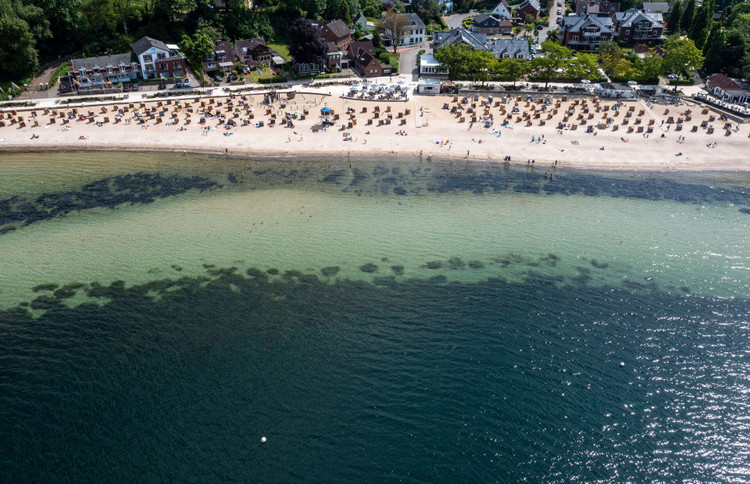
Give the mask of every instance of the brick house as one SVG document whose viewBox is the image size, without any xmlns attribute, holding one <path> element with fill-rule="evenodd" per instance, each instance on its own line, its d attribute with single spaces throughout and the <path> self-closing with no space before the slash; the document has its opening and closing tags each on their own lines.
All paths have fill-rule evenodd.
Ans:
<svg viewBox="0 0 750 484">
<path fill-rule="evenodd" d="M 266 45 L 264 39 L 260 38 L 237 40 L 234 45 L 234 54 L 239 61 L 245 65 L 251 67 L 255 67 L 261 63 L 270 63 L 272 59 L 277 53 L 272 49 Z"/>
<path fill-rule="evenodd" d="M 187 71 L 187 65 L 185 57 L 179 51 L 179 47 L 174 44 L 166 44 L 161 41 L 148 37 L 143 37 L 130 46 L 137 57 L 143 79 L 152 79 L 182 77 L 186 75 Z"/>
<path fill-rule="evenodd" d="M 327 42 L 332 42 L 338 47 L 345 47 L 351 40 L 351 31 L 342 20 L 335 20 L 324 25 L 320 32 L 320 37 L 324 39 Z"/>
<path fill-rule="evenodd" d="M 615 39 L 631 44 L 643 44 L 652 45 L 660 43 L 664 40 L 663 33 L 665 25 L 661 13 L 648 13 L 638 10 L 630 9 L 624 12 L 618 12 L 614 16 Z"/>
<path fill-rule="evenodd" d="M 226 74 L 230 73 L 234 65 L 235 52 L 230 41 L 216 41 L 213 52 L 207 56 L 202 62 L 204 72 L 208 74 L 212 74 L 220 71 Z"/>
<path fill-rule="evenodd" d="M 600 44 L 613 38 L 614 34 L 613 20 L 609 17 L 600 17 L 590 14 L 584 14 L 564 17 L 560 33 L 560 38 L 563 45 L 572 49 L 583 50 L 592 50 L 598 48 Z"/>
<path fill-rule="evenodd" d="M 538 19 L 540 15 L 541 8 L 538 0 L 524 0 L 518 7 L 518 17 L 524 22 L 527 15 L 531 15 L 534 19 Z"/>
<path fill-rule="evenodd" d="M 472 32 L 491 35 L 500 33 L 500 21 L 497 19 L 486 13 L 481 13 L 474 18 L 472 22 Z"/>
</svg>

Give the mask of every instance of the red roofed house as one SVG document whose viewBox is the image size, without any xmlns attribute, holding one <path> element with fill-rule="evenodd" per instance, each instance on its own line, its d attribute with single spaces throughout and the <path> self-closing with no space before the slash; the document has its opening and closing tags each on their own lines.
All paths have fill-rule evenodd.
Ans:
<svg viewBox="0 0 750 484">
<path fill-rule="evenodd" d="M 353 65 L 364 77 L 372 77 L 384 75 L 388 75 L 392 73 L 392 68 L 389 64 L 382 65 L 375 57 L 375 50 L 372 41 L 360 41 L 351 43 L 347 49 L 348 56 L 352 59 Z"/>
<path fill-rule="evenodd" d="M 237 58 L 244 64 L 250 67 L 254 67 L 261 63 L 270 63 L 274 55 L 278 55 L 272 49 L 267 46 L 262 38 L 254 38 L 235 41 L 234 52 Z"/>
<path fill-rule="evenodd" d="M 326 24 L 320 31 L 320 36 L 328 42 L 332 42 L 338 47 L 345 47 L 351 40 L 351 31 L 342 20 L 336 20 Z"/>
<path fill-rule="evenodd" d="M 715 95 L 720 96 L 723 100 L 738 103 L 748 102 L 750 99 L 750 92 L 734 80 L 723 74 L 714 74 L 706 78 L 706 88 Z"/>
</svg>

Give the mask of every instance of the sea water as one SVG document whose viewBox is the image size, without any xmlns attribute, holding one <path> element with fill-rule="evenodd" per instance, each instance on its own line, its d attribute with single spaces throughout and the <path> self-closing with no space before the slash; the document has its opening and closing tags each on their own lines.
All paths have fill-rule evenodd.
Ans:
<svg viewBox="0 0 750 484">
<path fill-rule="evenodd" d="M 747 480 L 750 476 L 749 388 L 750 200 L 747 174 L 591 173 L 558 168 L 433 162 L 360 160 L 266 160 L 142 153 L 31 153 L 0 156 L 0 472 L 12 481 L 213 480 L 270 481 L 310 480 L 509 481 Z"/>
</svg>

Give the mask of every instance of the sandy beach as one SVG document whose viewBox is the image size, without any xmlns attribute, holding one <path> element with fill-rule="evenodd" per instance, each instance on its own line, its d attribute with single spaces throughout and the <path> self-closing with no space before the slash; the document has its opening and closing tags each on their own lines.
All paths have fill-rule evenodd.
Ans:
<svg viewBox="0 0 750 484">
<path fill-rule="evenodd" d="M 624 100 L 520 94 L 470 95 L 410 96 L 407 101 L 366 100 L 341 97 L 349 91 L 344 85 L 295 92 L 290 100 L 287 91 L 279 91 L 279 99 L 269 106 L 262 93 L 243 93 L 183 98 L 41 108 L 26 110 L 3 109 L 0 130 L 0 151 L 85 150 L 181 151 L 253 157 L 348 157 L 352 160 L 382 156 L 404 159 L 454 159 L 472 162 L 504 162 L 509 155 L 511 164 L 555 165 L 581 168 L 628 169 L 749 170 L 750 160 L 747 154 L 749 128 L 730 119 L 722 121 L 720 113 L 690 102 L 679 105 L 652 105 L 642 100 Z M 324 118 L 320 112 L 323 107 L 331 109 L 331 115 Z M 323 127 L 325 118 L 334 125 Z"/>
</svg>

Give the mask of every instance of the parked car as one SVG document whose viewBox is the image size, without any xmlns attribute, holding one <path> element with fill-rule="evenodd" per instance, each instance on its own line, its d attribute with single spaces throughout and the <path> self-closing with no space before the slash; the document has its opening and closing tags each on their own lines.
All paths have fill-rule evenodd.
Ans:
<svg viewBox="0 0 750 484">
<path fill-rule="evenodd" d="M 221 82 L 223 79 L 223 77 L 219 75 L 216 75 L 214 78 L 215 81 L 217 82 Z"/>
<path fill-rule="evenodd" d="M 562 7 L 562 2 L 560 1 L 558 1 L 557 4 L 558 7 Z"/>
<path fill-rule="evenodd" d="M 61 93 L 66 93 L 71 92 L 73 91 L 73 87 L 71 85 L 65 84 L 61 84 L 59 87 L 58 92 Z"/>
<path fill-rule="evenodd" d="M 190 84 L 190 80 L 186 78 L 183 82 L 182 85 L 182 86 L 186 88 L 191 87 Z"/>
<path fill-rule="evenodd" d="M 178 78 L 175 81 L 175 88 L 181 88 L 182 86 L 182 80 Z"/>
<path fill-rule="evenodd" d="M 562 13 L 562 11 L 559 7 L 557 10 L 557 15 L 561 15 Z"/>
</svg>

